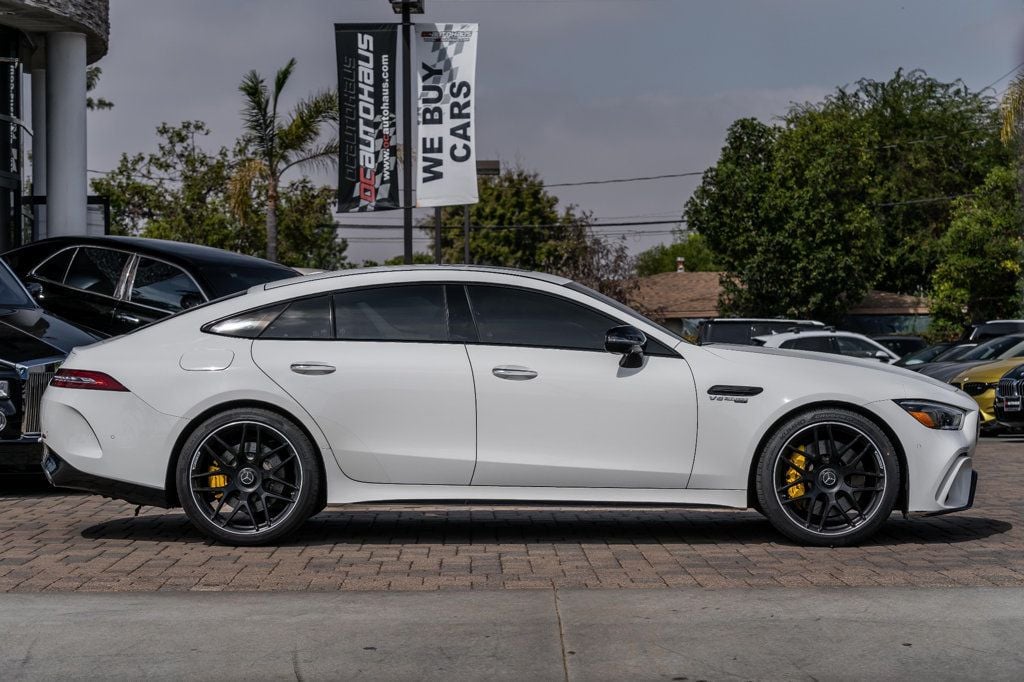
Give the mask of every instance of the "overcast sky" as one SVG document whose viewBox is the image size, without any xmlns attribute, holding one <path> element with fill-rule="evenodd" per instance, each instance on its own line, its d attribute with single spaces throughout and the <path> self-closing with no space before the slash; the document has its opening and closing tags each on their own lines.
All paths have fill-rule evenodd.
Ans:
<svg viewBox="0 0 1024 682">
<path fill-rule="evenodd" d="M 426 0 L 425 21 L 480 23 L 477 77 L 477 155 L 536 170 L 550 183 L 700 171 L 715 162 L 728 124 L 744 115 L 769 120 L 784 113 L 790 103 L 818 99 L 837 86 L 862 78 L 887 79 L 898 68 L 920 68 L 942 80 L 962 79 L 974 89 L 984 88 L 1022 61 L 1023 0 L 539 0 Z M 251 68 L 270 75 L 293 56 L 299 65 L 290 87 L 292 99 L 336 84 L 333 23 L 395 20 L 385 0 L 110 0 L 111 34 L 99 94 L 116 102 L 113 110 L 89 114 L 89 169 L 112 169 L 121 154 L 153 150 L 156 124 L 202 119 L 214 130 L 210 145 L 230 144 L 239 133 L 239 80 Z M 676 219 L 698 180 L 689 178 L 553 190 L 564 204 L 573 203 L 601 218 L 649 220 Z M 346 231 L 351 259 L 382 258 L 401 253 L 400 231 Z M 651 227 L 628 242 L 634 251 L 671 239 L 669 225 Z M 340 218 L 341 222 L 400 222 L 400 211 Z M 385 236 L 396 241 L 360 241 Z"/>
</svg>

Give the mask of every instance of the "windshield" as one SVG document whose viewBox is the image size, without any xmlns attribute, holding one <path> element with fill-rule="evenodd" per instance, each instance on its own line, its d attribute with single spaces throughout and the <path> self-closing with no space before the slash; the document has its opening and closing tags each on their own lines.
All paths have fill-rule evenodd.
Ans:
<svg viewBox="0 0 1024 682">
<path fill-rule="evenodd" d="M 628 306 L 620 302 L 597 291 L 576 282 L 570 282 L 564 286 L 574 291 L 585 294 L 606 304 L 629 316 L 641 321 L 654 327 L 668 335 L 675 340 L 686 342 L 682 337 L 661 325 L 642 315 Z"/>
<path fill-rule="evenodd" d="M 21 284 L 5 264 L 0 263 L 0 307 L 7 308 L 32 308 L 36 307 L 33 301 Z"/>
<path fill-rule="evenodd" d="M 1022 342 L 1024 337 L 1017 335 L 996 338 L 979 345 L 963 355 L 961 359 L 965 361 L 986 360 L 1002 358 L 1002 354 L 1008 351 Z"/>
</svg>

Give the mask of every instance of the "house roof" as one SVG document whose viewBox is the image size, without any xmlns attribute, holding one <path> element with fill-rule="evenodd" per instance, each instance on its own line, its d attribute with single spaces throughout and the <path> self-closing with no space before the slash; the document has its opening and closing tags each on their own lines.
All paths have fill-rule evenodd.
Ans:
<svg viewBox="0 0 1024 682">
<path fill-rule="evenodd" d="M 637 287 L 633 295 L 633 303 L 647 314 L 658 319 L 709 318 L 719 316 L 718 300 L 721 289 L 719 281 L 721 272 L 667 272 L 637 279 Z M 850 315 L 929 315 L 929 303 L 926 298 L 872 290 L 868 293 L 863 301 L 849 310 Z"/>
</svg>

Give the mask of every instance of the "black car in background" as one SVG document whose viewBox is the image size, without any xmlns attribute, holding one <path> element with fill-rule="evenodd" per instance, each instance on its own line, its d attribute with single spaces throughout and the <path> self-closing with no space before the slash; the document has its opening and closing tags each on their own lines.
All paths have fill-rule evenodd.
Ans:
<svg viewBox="0 0 1024 682">
<path fill-rule="evenodd" d="M 98 338 L 42 310 L 7 266 L 0 262 L 0 468 L 5 472 L 40 472 L 41 458 L 39 404 L 43 391 L 59 365 L 74 347 L 94 343 Z"/>
<path fill-rule="evenodd" d="M 54 314 L 100 335 L 111 336 L 124 333 L 190 307 L 267 282 L 298 276 L 298 272 L 288 267 L 261 259 L 198 245 L 162 240 L 127 237 L 76 237 L 45 239 L 8 252 L 0 256 L 27 286 L 42 307 Z"/>
<path fill-rule="evenodd" d="M 998 381 L 994 402 L 996 420 L 1000 425 L 1016 429 L 1024 427 L 1024 364 L 1010 370 Z"/>
<path fill-rule="evenodd" d="M 799 320 L 776 318 L 715 318 L 702 321 L 699 325 L 697 335 L 697 344 L 721 343 L 747 345 L 756 345 L 755 337 L 795 331 L 822 331 L 826 328 L 822 322 L 810 320 Z"/>
</svg>

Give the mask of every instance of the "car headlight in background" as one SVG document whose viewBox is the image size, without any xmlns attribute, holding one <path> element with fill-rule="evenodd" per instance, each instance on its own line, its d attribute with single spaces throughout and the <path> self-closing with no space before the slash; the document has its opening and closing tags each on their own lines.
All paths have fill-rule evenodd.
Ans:
<svg viewBox="0 0 1024 682">
<path fill-rule="evenodd" d="M 10 395 L 9 391 L 10 389 L 9 385 L 9 381 L 5 380 L 0 380 L 0 400 L 9 399 Z"/>
<path fill-rule="evenodd" d="M 965 415 L 965 411 L 959 408 L 939 403 L 920 400 L 898 400 L 894 401 L 920 423 L 928 428 L 940 430 L 958 430 L 962 427 Z"/>
</svg>

